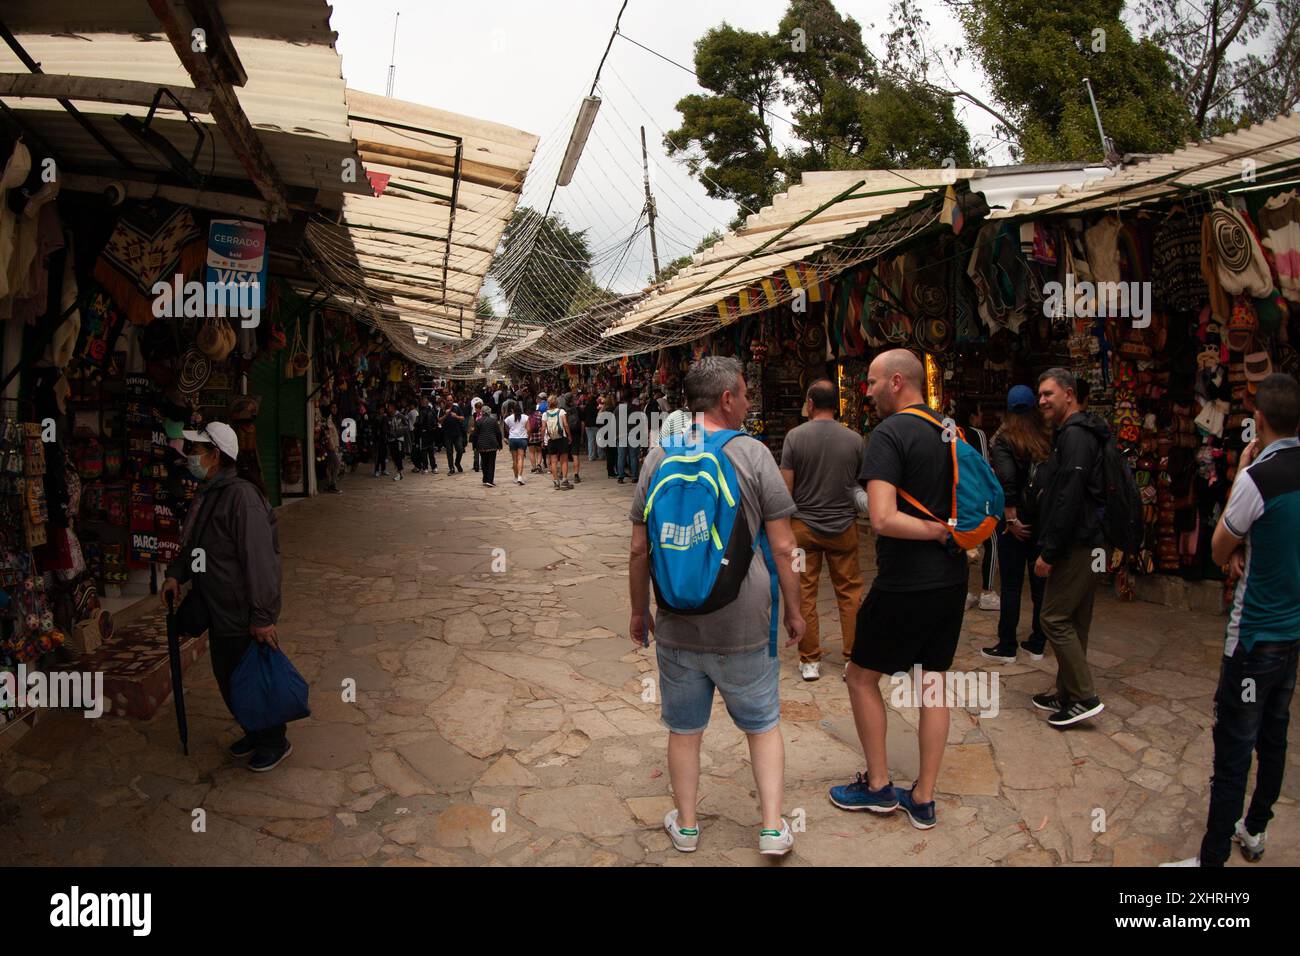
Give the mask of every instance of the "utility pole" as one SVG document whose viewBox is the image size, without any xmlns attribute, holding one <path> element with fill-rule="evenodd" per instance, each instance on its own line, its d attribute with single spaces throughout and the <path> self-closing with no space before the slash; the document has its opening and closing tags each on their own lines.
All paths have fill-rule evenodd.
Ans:
<svg viewBox="0 0 1300 956">
<path fill-rule="evenodd" d="M 642 125 L 640 129 L 643 160 L 643 178 L 646 200 L 645 208 L 648 216 L 649 228 L 654 274 L 657 282 L 660 271 L 660 266 L 655 228 L 656 210 L 654 199 L 651 193 L 648 166 L 648 155 L 646 145 L 645 129 Z"/>
<path fill-rule="evenodd" d="M 395 76 L 395 48 L 398 31 L 398 22 L 400 18 L 400 10 L 395 16 L 394 31 L 388 71 L 386 90 L 386 97 L 391 98 L 394 92 Z"/>
</svg>

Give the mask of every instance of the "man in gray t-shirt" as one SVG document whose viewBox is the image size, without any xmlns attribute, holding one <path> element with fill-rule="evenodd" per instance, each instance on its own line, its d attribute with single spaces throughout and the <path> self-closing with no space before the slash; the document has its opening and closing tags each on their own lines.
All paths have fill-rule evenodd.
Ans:
<svg viewBox="0 0 1300 956">
<path fill-rule="evenodd" d="M 817 601 L 820 573 L 824 555 L 836 597 L 841 628 L 843 654 L 847 662 L 852 649 L 857 612 L 863 598 L 863 581 L 860 565 L 855 492 L 864 450 L 863 437 L 835 421 L 836 391 L 830 380 L 822 379 L 809 386 L 803 411 L 810 420 L 790 431 L 785 437 L 779 470 L 798 507 L 791 523 L 798 547 L 802 549 L 800 579 L 801 605 L 807 629 L 800 644 L 800 670 L 803 680 L 819 680 L 821 654 Z"/>
<path fill-rule="evenodd" d="M 678 851 L 693 852 L 700 836 L 696 817 L 701 736 L 709 721 L 715 687 L 721 694 L 735 725 L 747 734 L 762 815 L 758 849 L 765 855 L 785 855 L 793 847 L 793 834 L 781 814 L 785 749 L 780 731 L 779 661 L 768 649 L 771 617 L 770 575 L 761 551 L 756 548 L 735 601 L 704 615 L 684 615 L 660 608 L 657 621 L 652 621 L 649 608 L 651 543 L 646 526 L 645 503 L 666 450 L 651 448 L 643 467 L 631 510 L 632 534 L 629 573 L 631 604 L 629 635 L 637 646 L 646 646 L 650 629 L 655 630 L 662 722 L 669 728 L 668 763 L 676 808 L 665 817 L 664 827 Z M 788 518 L 796 509 L 768 449 L 752 438 L 741 434 L 726 444 L 723 451 L 735 469 L 742 507 L 752 536 L 765 528 L 778 573 L 789 645 L 797 642 L 805 629 L 798 598 L 798 577 L 793 564 L 795 541 Z M 741 429 L 749 407 L 741 365 L 735 358 L 709 357 L 697 361 L 685 377 L 687 400 L 699 427 L 709 432 Z"/>
</svg>

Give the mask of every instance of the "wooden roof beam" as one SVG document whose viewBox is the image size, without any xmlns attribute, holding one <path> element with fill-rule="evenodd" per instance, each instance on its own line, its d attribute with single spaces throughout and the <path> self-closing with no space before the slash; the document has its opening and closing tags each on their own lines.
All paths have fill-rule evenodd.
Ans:
<svg viewBox="0 0 1300 956">
<path fill-rule="evenodd" d="M 204 51 L 194 51 L 191 33 L 193 19 L 184 25 L 169 0 L 148 0 L 150 7 L 162 26 L 175 52 L 197 88 L 212 93 L 210 113 L 249 177 L 268 204 L 269 218 L 273 220 L 289 218 L 289 199 L 283 181 L 243 110 L 230 81 L 244 75 L 237 58 L 232 62 L 233 47 L 223 21 L 216 17 L 210 30 L 205 26 L 206 42 Z"/>
<path fill-rule="evenodd" d="M 162 85 L 148 82 L 59 74 L 26 74 L 0 73 L 0 96 L 63 99 L 130 105 L 150 107 Z M 183 107 L 193 113 L 208 114 L 212 96 L 209 92 L 192 88 L 166 86 L 168 90 Z M 167 110 L 170 106 L 164 102 L 158 108 Z"/>
</svg>

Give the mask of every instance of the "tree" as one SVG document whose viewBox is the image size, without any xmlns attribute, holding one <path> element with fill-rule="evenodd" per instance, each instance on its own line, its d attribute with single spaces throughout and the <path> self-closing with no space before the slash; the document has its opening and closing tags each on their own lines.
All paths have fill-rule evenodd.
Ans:
<svg viewBox="0 0 1300 956">
<path fill-rule="evenodd" d="M 1153 35 L 1135 36 L 1124 23 L 1125 0 L 1080 0 L 1070 3 L 1035 0 L 938 0 L 962 27 L 966 45 L 940 47 L 931 42 L 930 26 L 915 0 L 895 0 L 892 16 L 894 28 L 887 38 L 890 73 L 950 94 L 983 109 L 997 120 L 998 135 L 1016 157 L 1031 162 L 1105 158 L 1084 79 L 1090 78 L 1105 130 L 1119 154 L 1174 150 L 1196 134 L 1197 127 L 1175 83 L 1179 69 L 1168 43 Z M 994 96 L 989 103 L 952 84 L 951 69 L 969 58 L 979 64 Z M 1187 0 L 1167 0 L 1171 7 Z M 1166 0 L 1139 0 L 1162 5 Z"/>
<path fill-rule="evenodd" d="M 585 280 L 590 281 L 591 254 L 583 230 L 571 230 L 558 213 L 545 216 L 528 206 L 518 206 L 503 233 L 500 250 L 493 263 L 491 273 L 497 280 L 508 303 L 512 320 L 527 325 L 545 324 L 570 315 L 575 296 Z"/>
<path fill-rule="evenodd" d="M 737 201 L 743 214 L 756 210 L 809 170 L 940 166 L 947 157 L 960 166 L 976 165 L 981 155 L 971 149 L 968 133 L 955 116 L 951 97 L 881 76 L 876 60 L 863 42 L 861 26 L 853 18 L 841 16 L 829 0 L 792 0 L 773 34 L 739 31 L 724 23 L 697 41 L 695 63 L 700 85 L 711 93 L 686 96 L 676 105 L 684 118 L 681 128 L 668 134 L 666 145 L 670 153 L 685 152 L 687 167 L 700 179 L 711 196 Z M 778 152 L 771 124 L 777 100 L 791 110 L 791 142 Z"/>
<path fill-rule="evenodd" d="M 684 154 L 685 164 L 711 197 L 735 201 L 744 210 L 755 210 L 768 203 L 783 184 L 780 159 L 769 123 L 769 111 L 780 95 L 777 41 L 769 34 L 738 30 L 723 22 L 695 42 L 695 67 L 700 85 L 712 95 L 690 94 L 678 102 L 676 108 L 682 115 L 682 125 L 665 136 L 665 148 L 669 155 Z"/>
<path fill-rule="evenodd" d="M 1214 0 L 1196 5 L 1183 0 L 1140 0 L 1137 7 L 1144 34 L 1167 53 L 1174 76 L 1174 87 L 1192 118 L 1193 127 L 1204 137 L 1291 111 L 1300 101 L 1300 0 Z"/>
</svg>

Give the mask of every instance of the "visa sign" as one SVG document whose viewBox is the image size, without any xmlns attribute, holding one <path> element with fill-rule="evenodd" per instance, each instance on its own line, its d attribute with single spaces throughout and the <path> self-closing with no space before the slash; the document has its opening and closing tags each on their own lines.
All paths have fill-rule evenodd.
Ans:
<svg viewBox="0 0 1300 956">
<path fill-rule="evenodd" d="M 208 301 L 212 305 L 224 294 L 231 315 L 238 304 L 240 286 L 250 287 L 257 291 L 256 305 L 260 309 L 266 306 L 266 277 L 268 260 L 265 225 L 256 222 L 236 220 L 213 220 L 210 225 L 205 274 Z M 249 291 L 244 291 L 245 298 L 249 298 Z"/>
</svg>

